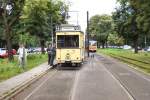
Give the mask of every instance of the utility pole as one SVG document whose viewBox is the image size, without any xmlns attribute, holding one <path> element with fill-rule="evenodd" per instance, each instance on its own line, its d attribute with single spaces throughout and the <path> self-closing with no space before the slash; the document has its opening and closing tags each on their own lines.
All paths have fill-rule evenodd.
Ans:
<svg viewBox="0 0 150 100">
<path fill-rule="evenodd" d="M 79 16 L 77 11 L 77 25 L 79 25 L 78 16 Z"/>
<path fill-rule="evenodd" d="M 54 42 L 54 38 L 53 27 L 53 23 L 52 14 L 51 16 L 51 30 L 52 42 L 52 47 Z"/>
<path fill-rule="evenodd" d="M 86 31 L 87 35 L 87 44 L 88 42 L 87 48 L 88 58 L 89 56 L 89 12 L 87 10 L 87 33 Z"/>
</svg>

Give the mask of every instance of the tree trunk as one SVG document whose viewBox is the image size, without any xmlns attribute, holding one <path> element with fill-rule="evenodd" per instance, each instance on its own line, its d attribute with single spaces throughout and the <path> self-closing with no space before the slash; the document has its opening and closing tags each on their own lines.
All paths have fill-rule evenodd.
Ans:
<svg viewBox="0 0 150 100">
<path fill-rule="evenodd" d="M 139 34 L 135 35 L 134 40 L 134 53 L 138 53 L 138 35 Z"/>
<path fill-rule="evenodd" d="M 9 27 L 6 28 L 6 34 L 5 32 L 6 36 L 5 34 L 5 39 L 7 43 L 8 57 L 9 62 L 12 62 L 14 59 L 12 52 L 12 43 L 11 34 L 10 36 L 11 32 Z"/>
<path fill-rule="evenodd" d="M 102 47 L 104 50 L 105 46 L 105 42 L 102 42 Z"/>
<path fill-rule="evenodd" d="M 99 42 L 97 40 L 97 48 L 101 48 L 99 46 Z"/>
<path fill-rule="evenodd" d="M 45 47 L 45 41 L 41 39 L 40 42 L 41 46 L 41 50 L 42 54 L 45 54 L 44 45 Z"/>
<path fill-rule="evenodd" d="M 12 51 L 12 40 L 11 39 L 7 39 L 7 44 L 8 54 L 8 58 L 9 62 L 13 61 L 14 59 Z"/>
<path fill-rule="evenodd" d="M 106 40 L 106 48 L 108 48 L 108 42 Z"/>
</svg>

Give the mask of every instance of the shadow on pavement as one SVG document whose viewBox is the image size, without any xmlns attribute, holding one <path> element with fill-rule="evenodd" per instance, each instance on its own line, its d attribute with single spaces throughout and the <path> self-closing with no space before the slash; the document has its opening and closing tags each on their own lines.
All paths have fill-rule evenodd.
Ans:
<svg viewBox="0 0 150 100">
<path fill-rule="evenodd" d="M 59 65 L 56 65 L 55 68 L 60 71 L 60 70 L 64 71 L 63 70 L 75 71 L 73 70 L 80 70 L 82 68 L 82 64 L 79 66 L 68 64 L 63 64 Z"/>
<path fill-rule="evenodd" d="M 56 63 L 55 65 L 54 65 L 49 69 L 56 69 L 57 65 Z"/>
</svg>

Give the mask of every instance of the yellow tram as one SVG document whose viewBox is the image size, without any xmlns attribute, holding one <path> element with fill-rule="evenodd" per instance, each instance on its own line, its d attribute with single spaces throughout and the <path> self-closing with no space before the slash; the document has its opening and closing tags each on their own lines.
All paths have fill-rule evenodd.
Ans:
<svg viewBox="0 0 150 100">
<path fill-rule="evenodd" d="M 89 43 L 89 51 L 92 52 L 96 52 L 97 50 L 97 41 L 93 40 L 90 40 Z"/>
<path fill-rule="evenodd" d="M 80 31 L 80 26 L 76 26 L 67 24 L 62 24 L 64 25 L 57 26 L 56 29 L 56 60 L 57 64 L 62 64 L 67 63 L 79 65 L 83 62 L 84 58 L 84 33 Z"/>
</svg>

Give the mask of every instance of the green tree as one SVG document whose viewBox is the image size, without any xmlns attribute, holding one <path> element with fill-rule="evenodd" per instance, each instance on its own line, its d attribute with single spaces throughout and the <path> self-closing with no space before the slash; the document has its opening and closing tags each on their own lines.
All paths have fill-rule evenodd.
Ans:
<svg viewBox="0 0 150 100">
<path fill-rule="evenodd" d="M 8 52 L 9 61 L 12 61 L 13 59 L 13 55 L 11 54 L 12 46 L 12 41 L 15 31 L 14 27 L 18 24 L 24 4 L 25 0 L 1 0 L 0 5 L 0 25 L 1 29 L 0 27 L 1 32 L 3 32 L 4 36 L 4 38 L 6 41 Z"/>
<path fill-rule="evenodd" d="M 148 0 L 130 0 L 131 5 L 135 8 L 139 10 L 139 12 L 138 12 L 136 21 L 137 21 L 138 28 L 142 30 L 142 34 L 140 34 L 140 38 L 141 36 L 140 40 L 143 40 L 139 42 L 144 43 L 146 38 L 147 38 L 147 41 L 149 39 L 150 35 L 150 27 L 149 29 L 150 25 L 150 9 L 149 11 L 150 7 L 149 4 L 150 6 L 150 1 Z M 143 45 L 145 46 L 141 45 L 144 47 L 146 47 L 146 44 Z M 143 38 L 145 39 L 142 39 Z"/>
<path fill-rule="evenodd" d="M 117 1 L 121 4 L 120 5 L 116 10 L 116 12 L 114 12 L 113 17 L 115 25 L 115 29 L 119 34 L 119 35 L 123 36 L 126 39 L 131 39 L 133 42 L 135 50 L 135 53 L 138 53 L 139 40 L 140 34 L 143 34 L 143 30 L 142 30 L 140 26 L 139 28 L 137 17 L 138 19 L 138 14 L 141 13 L 140 9 L 137 9 L 133 3 L 132 0 L 119 0 Z"/>
<path fill-rule="evenodd" d="M 55 34 L 53 33 L 54 29 L 55 28 L 51 27 L 55 25 L 51 23 L 59 24 L 63 22 L 63 18 L 61 14 L 60 15 L 61 10 L 61 6 L 65 5 L 64 4 L 63 2 L 59 1 L 55 1 L 55 2 L 52 0 L 27 0 L 24 8 L 24 15 L 22 17 L 24 21 L 25 26 L 26 26 L 25 28 L 26 32 L 31 33 L 29 34 L 34 35 L 38 37 L 40 41 L 41 47 L 41 49 L 43 53 L 46 40 L 50 37 L 51 34 Z"/>
<path fill-rule="evenodd" d="M 112 21 L 111 16 L 107 15 L 97 15 L 93 16 L 90 20 L 89 31 L 91 36 L 95 36 L 92 38 L 94 38 L 98 41 L 99 41 L 100 44 L 101 42 L 103 49 L 104 47 L 107 42 L 107 38 L 108 40 L 109 33 L 111 33 L 111 29 L 112 25 L 111 27 Z"/>
<path fill-rule="evenodd" d="M 120 46 L 124 45 L 124 39 L 121 37 L 117 35 L 119 34 L 115 33 L 111 33 L 110 35 L 109 33 L 108 40 L 108 44 L 112 46 L 117 46 L 115 45 Z"/>
<path fill-rule="evenodd" d="M 138 11 L 139 11 L 137 15 L 137 20 L 136 18 L 138 25 L 138 27 L 142 29 L 143 29 L 144 32 L 147 33 L 150 31 L 149 26 L 150 28 L 150 9 L 149 11 L 150 7 L 149 4 L 150 6 L 150 1 L 148 0 L 130 0 L 130 4 L 136 9 L 138 9 Z"/>
</svg>

